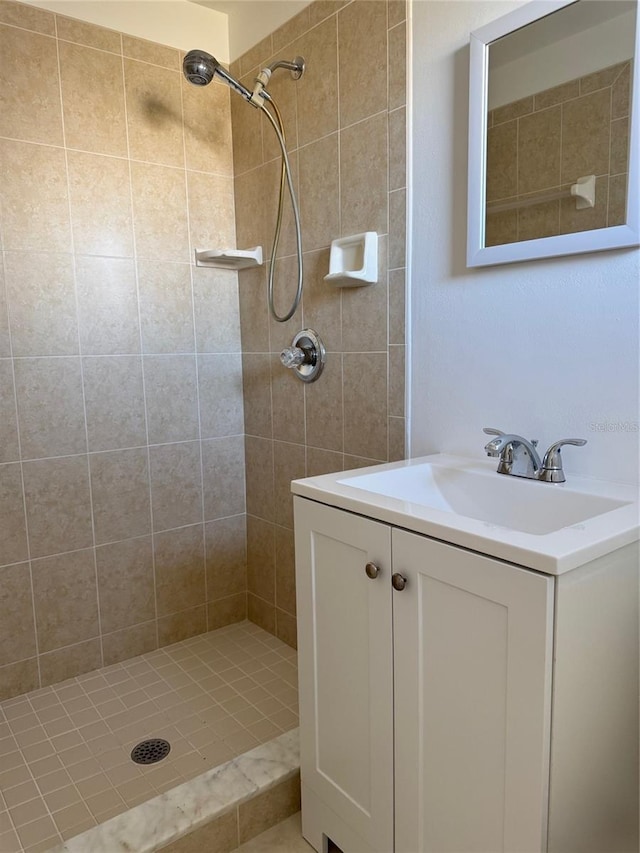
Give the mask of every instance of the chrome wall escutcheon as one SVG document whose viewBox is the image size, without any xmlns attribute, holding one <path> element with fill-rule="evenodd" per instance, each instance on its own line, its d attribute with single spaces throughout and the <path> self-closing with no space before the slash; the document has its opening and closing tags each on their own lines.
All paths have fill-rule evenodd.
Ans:
<svg viewBox="0 0 640 853">
<path fill-rule="evenodd" d="M 283 350 L 280 355 L 280 360 L 285 367 L 293 369 L 300 380 L 307 383 L 317 380 L 323 369 L 325 361 L 325 348 L 318 334 L 313 329 L 304 329 L 295 335 L 291 345 Z"/>
<path fill-rule="evenodd" d="M 407 580 L 404 576 L 399 573 L 394 573 L 392 576 L 392 586 L 396 591 L 400 591 L 404 590 L 407 582 Z"/>
<path fill-rule="evenodd" d="M 380 570 L 378 566 L 371 562 L 368 562 L 365 567 L 365 571 L 367 575 L 370 579 L 375 579 L 378 577 Z"/>
</svg>

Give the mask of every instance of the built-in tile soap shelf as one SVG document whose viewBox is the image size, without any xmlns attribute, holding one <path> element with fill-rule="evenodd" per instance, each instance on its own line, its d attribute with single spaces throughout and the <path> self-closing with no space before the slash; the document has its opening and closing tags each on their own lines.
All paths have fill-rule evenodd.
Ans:
<svg viewBox="0 0 640 853">
<path fill-rule="evenodd" d="M 263 261 L 262 247 L 258 246 L 253 248 L 244 250 L 234 249 L 227 249 L 195 250 L 195 254 L 196 266 L 201 266 L 235 270 L 239 270 L 262 265 Z"/>
<path fill-rule="evenodd" d="M 338 239 L 332 241 L 330 252 L 329 272 L 323 279 L 339 287 L 348 287 L 361 286 L 378 282 L 378 237 L 377 232 L 366 232 Z"/>
</svg>

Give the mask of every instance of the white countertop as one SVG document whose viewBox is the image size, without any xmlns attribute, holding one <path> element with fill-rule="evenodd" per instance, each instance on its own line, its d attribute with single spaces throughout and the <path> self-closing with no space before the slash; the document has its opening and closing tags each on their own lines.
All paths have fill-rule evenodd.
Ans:
<svg viewBox="0 0 640 853">
<path fill-rule="evenodd" d="M 639 491 L 637 487 L 568 475 L 565 484 L 553 484 L 496 474 L 496 459 L 480 460 L 438 454 L 415 459 L 296 480 L 291 485 L 293 494 L 378 520 L 551 575 L 559 575 L 640 539 L 640 512 Z M 486 483 L 488 504 L 496 494 L 503 504 L 510 501 L 517 514 L 517 503 L 522 503 L 521 517 L 529 506 L 543 508 L 544 521 L 530 526 L 536 533 L 495 524 L 485 519 L 491 516 L 491 507 L 478 502 L 477 511 L 473 508 L 473 497 L 465 502 L 472 505 L 468 515 L 455 511 L 441 498 L 428 505 L 431 499 L 421 480 L 427 478 L 428 471 L 467 478 L 476 486 Z M 557 529 L 550 529 L 554 506 L 580 507 L 599 498 L 612 501 L 613 509 Z M 376 483 L 394 480 L 394 487 L 383 487 L 387 494 L 375 492 Z M 386 472 L 392 473 L 390 478 L 375 476 Z"/>
</svg>

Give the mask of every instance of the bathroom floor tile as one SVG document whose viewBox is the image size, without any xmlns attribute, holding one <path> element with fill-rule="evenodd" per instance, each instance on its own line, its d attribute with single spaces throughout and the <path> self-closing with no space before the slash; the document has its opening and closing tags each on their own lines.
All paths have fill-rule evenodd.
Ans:
<svg viewBox="0 0 640 853">
<path fill-rule="evenodd" d="M 155 796 L 297 726 L 296 654 L 289 647 L 251 622 L 242 622 L 222 628 L 111 666 L 0 703 L 0 753 L 11 762 L 0 775 L 0 801 L 3 821 L 0 825 L 0 849 L 20 853 L 45 850 L 100 822 L 123 812 L 139 802 Z M 164 738 L 172 744 L 168 756 L 158 763 L 142 766 L 131 761 L 131 749 L 146 738 Z"/>
</svg>

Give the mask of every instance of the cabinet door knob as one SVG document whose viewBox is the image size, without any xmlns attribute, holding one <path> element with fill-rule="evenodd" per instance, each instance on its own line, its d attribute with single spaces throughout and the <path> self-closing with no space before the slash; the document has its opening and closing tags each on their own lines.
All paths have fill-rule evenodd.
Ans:
<svg viewBox="0 0 640 853">
<path fill-rule="evenodd" d="M 379 573 L 379 568 L 373 562 L 368 562 L 365 567 L 365 571 L 367 575 L 370 579 L 376 579 Z"/>
<path fill-rule="evenodd" d="M 400 591 L 404 590 L 407 582 L 406 578 L 399 573 L 394 573 L 392 576 L 392 585 L 395 590 Z"/>
</svg>

